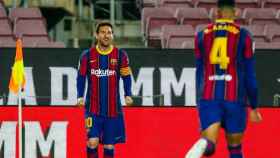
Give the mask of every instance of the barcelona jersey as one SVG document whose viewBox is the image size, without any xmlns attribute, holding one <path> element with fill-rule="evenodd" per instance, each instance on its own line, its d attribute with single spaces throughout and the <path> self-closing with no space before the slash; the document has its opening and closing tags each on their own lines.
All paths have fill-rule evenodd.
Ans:
<svg viewBox="0 0 280 158">
<path fill-rule="evenodd" d="M 247 100 L 254 109 L 257 105 L 257 85 L 256 76 L 254 68 L 255 61 L 254 56 L 254 43 L 251 34 L 246 29 L 239 26 L 231 20 L 223 19 L 219 19 L 214 23 L 209 25 L 204 29 L 196 34 L 195 41 L 196 73 L 196 81 L 197 99 L 198 101 L 203 100 L 211 101 L 213 100 L 234 102 L 243 104 L 247 104 Z"/>
<path fill-rule="evenodd" d="M 115 117 L 122 113 L 120 97 L 119 90 L 119 81 L 121 77 L 124 82 L 124 86 L 125 96 L 131 96 L 131 70 L 130 70 L 128 57 L 125 51 L 112 46 L 109 50 L 105 52 L 98 49 L 98 47 L 94 47 L 84 51 L 81 56 L 79 62 L 78 74 L 77 79 L 77 84 L 78 98 L 82 98 L 84 95 L 86 84 L 86 80 L 88 83 L 86 95 L 86 107 L 87 111 L 94 114 L 98 116 L 102 116 Z"/>
</svg>

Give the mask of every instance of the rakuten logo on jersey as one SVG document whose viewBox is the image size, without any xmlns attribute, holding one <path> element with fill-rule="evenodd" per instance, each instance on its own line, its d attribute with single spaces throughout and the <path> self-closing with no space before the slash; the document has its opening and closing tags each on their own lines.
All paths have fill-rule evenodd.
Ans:
<svg viewBox="0 0 280 158">
<path fill-rule="evenodd" d="M 98 77 L 111 76 L 116 74 L 116 71 L 114 70 L 104 69 L 106 70 L 100 69 L 96 69 L 98 70 L 92 69 L 91 70 L 91 75 L 94 75 Z"/>
<path fill-rule="evenodd" d="M 209 76 L 209 80 L 212 81 L 216 80 L 214 81 L 223 81 L 221 80 L 230 81 L 232 80 L 232 76 L 228 74 L 224 74 L 222 75 L 215 75 Z"/>
</svg>

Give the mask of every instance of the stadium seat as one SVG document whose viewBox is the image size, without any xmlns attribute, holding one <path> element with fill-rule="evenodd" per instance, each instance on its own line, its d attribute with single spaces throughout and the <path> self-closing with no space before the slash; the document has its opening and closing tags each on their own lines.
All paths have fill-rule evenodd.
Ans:
<svg viewBox="0 0 280 158">
<path fill-rule="evenodd" d="M 0 48 L 5 47 L 15 47 L 16 46 L 14 37 L 11 33 L 10 35 L 0 35 Z"/>
<path fill-rule="evenodd" d="M 280 49 L 280 42 L 256 42 L 255 45 L 256 49 L 271 49 L 269 50 L 274 49 Z"/>
<path fill-rule="evenodd" d="M 159 0 L 159 5 L 165 7 L 176 7 L 174 8 L 183 7 L 193 7 L 193 1 L 191 0 Z"/>
<path fill-rule="evenodd" d="M 62 42 L 54 42 L 50 41 L 52 42 L 44 42 L 36 43 L 36 48 L 65 48 L 65 44 Z"/>
<path fill-rule="evenodd" d="M 259 0 L 235 0 L 236 4 L 236 7 L 241 9 L 250 8 L 261 8 L 261 1 Z"/>
<path fill-rule="evenodd" d="M 0 36 L 3 35 L 12 35 L 12 29 L 10 20 L 7 18 L 2 17 L 2 19 L 0 16 Z"/>
<path fill-rule="evenodd" d="M 185 37 L 186 38 L 194 38 L 194 30 L 192 26 L 190 25 L 165 25 L 162 27 L 161 46 L 163 48 L 168 48 L 167 42 L 168 43 L 170 43 L 169 40 L 174 40 L 170 38 L 174 38 L 172 37 L 176 36 L 175 39 L 178 35 L 181 38 Z"/>
<path fill-rule="evenodd" d="M 280 42 L 280 25 L 270 24 L 272 25 L 266 25 L 267 29 L 267 36 L 269 41 L 272 42 Z"/>
<path fill-rule="evenodd" d="M 189 41 L 184 41 L 181 46 L 182 49 L 194 49 L 194 40 L 187 40 Z"/>
<path fill-rule="evenodd" d="M 7 17 L 7 14 L 5 9 L 4 6 L 2 6 L 1 2 L 0 5 L 0 18 L 3 17 Z"/>
<path fill-rule="evenodd" d="M 9 15 L 10 19 L 13 21 L 14 21 L 18 18 L 42 18 L 42 16 L 41 12 L 39 8 L 15 8 L 13 9 L 12 9 Z"/>
<path fill-rule="evenodd" d="M 148 7 L 156 7 L 157 5 L 157 1 L 159 0 L 142 0 L 142 2 L 143 8 Z"/>
<path fill-rule="evenodd" d="M 50 41 L 49 37 L 47 36 L 27 36 L 25 35 L 22 37 L 23 41 L 23 47 L 28 48 L 65 48 L 65 46 L 63 42 L 58 42 Z"/>
<path fill-rule="evenodd" d="M 191 26 L 195 27 L 200 24 L 206 24 L 210 22 L 212 22 L 211 21 L 208 14 L 207 10 L 204 8 L 178 8 L 175 15 L 180 22 L 180 24 L 186 25 L 193 25 Z"/>
<path fill-rule="evenodd" d="M 280 9 L 280 1 L 278 0 L 263 0 L 262 3 L 262 7 L 265 8 L 271 8 Z"/>
<path fill-rule="evenodd" d="M 147 45 L 150 46 L 156 46 L 154 47 L 160 46 L 160 42 L 161 28 L 163 25 L 172 25 L 177 24 L 177 20 L 175 16 L 174 15 L 174 10 L 171 8 L 166 7 L 168 8 L 163 7 L 165 8 L 144 8 L 142 14 L 142 32 L 144 33 L 144 37 L 149 40 L 148 41 Z M 155 44 L 153 42 L 154 40 Z"/>
<path fill-rule="evenodd" d="M 3 0 L 0 0 L 0 8 L 4 8 L 5 4 Z"/>
<path fill-rule="evenodd" d="M 48 35 L 46 29 L 46 24 L 43 18 L 18 18 L 14 23 L 14 34 L 17 35 L 34 35 L 38 36 L 40 35 L 44 36 Z"/>
<path fill-rule="evenodd" d="M 242 26 L 251 32 L 253 36 L 255 41 L 258 42 L 268 42 L 267 35 L 267 30 L 265 25 L 251 25 L 247 26 Z"/>
<path fill-rule="evenodd" d="M 32 35 L 24 35 L 22 36 L 23 44 L 34 45 L 36 45 L 36 43 L 45 43 L 49 42 L 49 38 L 48 36 L 38 35 L 40 36 Z"/>
<path fill-rule="evenodd" d="M 263 24 L 261 25 L 270 24 L 278 24 L 279 22 L 279 21 L 276 17 L 277 13 L 276 9 L 272 8 L 245 8 L 243 12 L 243 18 L 247 20 L 250 25 L 253 24 Z"/>
<path fill-rule="evenodd" d="M 15 40 L 13 34 L 12 27 L 11 23 L 6 14 L 6 12 L 2 12 L 1 10 L 3 9 L 0 9 L 0 13 L 4 13 L 2 14 L 0 14 L 0 47 L 15 47 Z"/>
<path fill-rule="evenodd" d="M 161 41 L 162 45 L 162 48 L 181 48 L 184 41 L 190 41 L 192 42 L 194 38 L 194 32 L 195 34 L 193 27 L 190 25 L 164 25 L 162 28 L 162 37 Z"/>
<path fill-rule="evenodd" d="M 194 46 L 194 40 L 193 36 L 192 38 L 180 35 L 171 35 L 170 34 L 169 39 L 167 42 L 167 46 L 166 46 L 167 48 L 178 49 L 182 48 L 184 42 L 187 42 L 187 46 L 191 48 L 195 47 Z"/>
<path fill-rule="evenodd" d="M 206 8 L 208 12 L 209 11 L 210 11 L 211 8 L 213 8 L 217 7 L 217 0 L 197 0 L 195 3 L 195 7 L 198 8 Z"/>
</svg>

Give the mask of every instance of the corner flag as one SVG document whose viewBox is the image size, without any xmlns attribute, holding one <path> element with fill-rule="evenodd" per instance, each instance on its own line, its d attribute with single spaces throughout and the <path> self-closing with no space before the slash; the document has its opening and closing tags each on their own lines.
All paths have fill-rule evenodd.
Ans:
<svg viewBox="0 0 280 158">
<path fill-rule="evenodd" d="M 22 43 L 21 39 L 17 39 L 16 44 L 16 52 L 15 61 L 12 70 L 12 72 L 10 80 L 9 87 L 10 91 L 11 91 L 16 94 L 24 87 L 25 83 L 25 74 L 24 69 L 23 56 L 22 47 Z"/>
</svg>

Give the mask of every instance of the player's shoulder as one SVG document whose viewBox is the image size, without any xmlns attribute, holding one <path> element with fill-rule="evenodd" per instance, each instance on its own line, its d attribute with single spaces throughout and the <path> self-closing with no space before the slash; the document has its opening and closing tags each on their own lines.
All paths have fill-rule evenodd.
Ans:
<svg viewBox="0 0 280 158">
<path fill-rule="evenodd" d="M 211 24 L 203 25 L 202 26 L 197 28 L 196 31 L 195 35 L 197 39 L 200 35 L 201 36 L 205 34 L 207 34 L 213 31 L 214 25 L 213 23 L 209 23 Z"/>
<path fill-rule="evenodd" d="M 124 48 L 119 48 L 121 47 L 114 46 L 114 49 L 116 49 L 120 52 L 126 52 Z"/>
<path fill-rule="evenodd" d="M 114 47 L 117 49 L 121 56 L 125 55 L 126 56 L 127 56 L 127 52 L 124 48 L 120 48 Z"/>
<path fill-rule="evenodd" d="M 240 26 L 240 33 L 244 35 L 244 36 L 248 36 L 252 38 L 254 36 L 252 34 L 246 26 Z"/>
<path fill-rule="evenodd" d="M 92 48 L 89 48 L 82 50 L 82 52 L 80 56 L 83 57 L 87 57 L 91 49 Z"/>
</svg>

